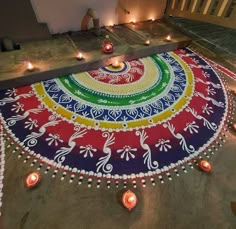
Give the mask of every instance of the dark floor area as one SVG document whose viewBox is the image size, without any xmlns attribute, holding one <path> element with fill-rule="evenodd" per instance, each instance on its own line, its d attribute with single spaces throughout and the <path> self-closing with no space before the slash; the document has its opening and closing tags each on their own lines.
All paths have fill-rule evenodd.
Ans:
<svg viewBox="0 0 236 229">
<path fill-rule="evenodd" d="M 167 17 L 167 21 L 176 26 L 188 35 L 191 36 L 192 40 L 196 41 L 201 45 L 206 47 L 217 55 L 221 56 L 222 58 L 226 57 L 228 59 L 228 63 L 232 65 L 236 66 L 236 30 L 216 25 L 198 21 L 177 17 Z"/>
</svg>

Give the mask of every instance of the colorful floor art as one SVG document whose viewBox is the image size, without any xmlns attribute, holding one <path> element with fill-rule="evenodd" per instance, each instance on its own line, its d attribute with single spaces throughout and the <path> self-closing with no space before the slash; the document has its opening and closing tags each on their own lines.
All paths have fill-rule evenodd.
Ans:
<svg viewBox="0 0 236 229">
<path fill-rule="evenodd" d="M 19 88 L 0 91 L 0 109 L 2 118 L 7 135 L 14 141 L 15 149 L 27 160 L 33 156 L 38 167 L 45 165 L 56 168 L 54 176 L 61 166 L 64 170 L 64 175 L 70 170 L 71 180 L 78 175 L 81 183 L 84 175 L 97 180 L 97 185 L 99 188 L 102 177 L 109 181 L 113 180 L 117 185 L 119 181 L 125 182 L 129 179 L 133 180 L 140 179 L 145 187 L 145 177 L 149 177 L 153 183 L 156 176 L 162 181 L 162 173 L 169 174 L 170 169 L 178 175 L 178 167 L 183 169 L 186 162 L 192 167 L 192 161 L 200 154 L 205 155 L 212 150 L 211 145 L 222 132 L 228 109 L 227 96 L 223 83 L 209 63 L 189 49 L 183 49 L 172 52 L 164 53 L 140 59 L 122 63 L 117 69 L 110 66 L 91 71 L 62 77 Z"/>
</svg>

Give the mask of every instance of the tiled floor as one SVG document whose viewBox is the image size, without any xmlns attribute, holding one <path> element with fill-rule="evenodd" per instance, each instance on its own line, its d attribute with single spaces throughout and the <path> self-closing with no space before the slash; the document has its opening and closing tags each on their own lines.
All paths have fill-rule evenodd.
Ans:
<svg viewBox="0 0 236 229">
<path fill-rule="evenodd" d="M 182 18 L 174 17 L 169 17 L 167 20 L 178 27 L 187 34 L 191 36 L 192 39 L 202 45 L 207 47 L 218 56 L 225 58 L 230 65 L 236 67 L 236 30 L 212 24 Z"/>
</svg>

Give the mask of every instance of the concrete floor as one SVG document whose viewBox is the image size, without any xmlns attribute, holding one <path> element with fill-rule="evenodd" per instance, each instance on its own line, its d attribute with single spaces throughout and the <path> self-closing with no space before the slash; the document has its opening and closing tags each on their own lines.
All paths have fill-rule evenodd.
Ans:
<svg viewBox="0 0 236 229">
<path fill-rule="evenodd" d="M 88 229 L 99 228 L 103 229 L 110 228 L 154 229 L 158 228 L 165 229 L 201 229 L 209 228 L 216 229 L 236 229 L 236 217 L 231 208 L 231 204 L 236 204 L 236 154 L 235 150 L 236 144 L 236 133 L 229 129 L 227 141 L 212 157 L 210 161 L 213 167 L 213 174 L 206 174 L 194 169 L 188 168 L 187 175 L 180 171 L 180 177 L 176 177 L 172 173 L 173 181 L 168 181 L 167 177 L 164 177 L 165 183 L 156 182 L 156 186 L 152 186 L 151 183 L 147 183 L 147 187 L 143 188 L 139 184 L 135 190 L 130 183 L 128 187 L 136 192 L 138 199 L 137 207 L 133 211 L 129 212 L 121 205 L 120 198 L 124 190 L 122 187 L 116 188 L 113 183 L 110 189 L 106 189 L 106 184 L 102 184 L 98 190 L 94 182 L 91 189 L 87 187 L 87 180 L 82 185 L 78 185 L 78 176 L 76 176 L 73 183 L 69 184 L 69 176 L 66 176 L 64 181 L 60 181 L 61 170 L 53 180 L 52 176 L 53 170 L 51 169 L 47 175 L 43 174 L 40 186 L 33 190 L 26 190 L 23 181 L 25 174 L 34 169 L 30 166 L 31 160 L 24 164 L 24 156 L 18 159 L 12 152 L 12 146 L 6 150 L 6 157 L 2 214 L 0 218 L 0 229 L 7 229 Z M 218 62 L 225 65 L 227 57 L 218 57 L 206 47 L 202 47 L 195 42 L 192 42 L 191 47 Z M 226 77 L 225 78 L 231 89 L 236 89 L 236 82 Z M 231 103 L 235 106 L 236 96 L 231 95 L 232 99 Z M 233 117 L 232 122 L 236 122 L 236 117 Z M 8 139 L 6 145 L 11 144 Z M 45 167 L 40 170 L 43 172 Z"/>
</svg>

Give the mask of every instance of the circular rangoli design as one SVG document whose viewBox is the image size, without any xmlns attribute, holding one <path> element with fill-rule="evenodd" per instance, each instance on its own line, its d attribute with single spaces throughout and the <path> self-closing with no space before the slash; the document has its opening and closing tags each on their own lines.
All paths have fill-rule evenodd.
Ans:
<svg viewBox="0 0 236 229">
<path fill-rule="evenodd" d="M 125 179 L 134 177 L 153 176 L 190 160 L 202 152 L 215 140 L 222 129 L 227 111 L 227 96 L 223 84 L 214 70 L 205 60 L 189 49 L 183 49 L 172 52 L 164 53 L 140 59 L 122 63 L 119 68 L 107 67 L 45 81 L 36 84 L 0 92 L 0 106 L 2 118 L 9 135 L 30 155 L 34 155 L 48 164 L 66 168 L 73 171 L 94 176 L 118 179 Z"/>
</svg>

